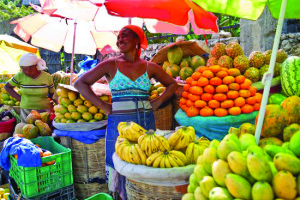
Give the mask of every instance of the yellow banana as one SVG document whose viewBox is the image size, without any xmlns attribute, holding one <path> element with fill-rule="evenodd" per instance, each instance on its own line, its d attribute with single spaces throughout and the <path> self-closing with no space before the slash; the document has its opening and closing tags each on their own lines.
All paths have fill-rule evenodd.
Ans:
<svg viewBox="0 0 300 200">
<path fill-rule="evenodd" d="M 135 144 L 135 146 L 141 159 L 141 164 L 145 165 L 146 163 L 147 156 L 146 155 L 139 145 L 137 144 Z"/>
<path fill-rule="evenodd" d="M 133 156 L 132 147 L 131 145 L 129 148 L 129 153 L 130 163 L 135 163 L 134 154 Z"/>
<path fill-rule="evenodd" d="M 142 145 L 143 141 L 147 136 L 146 134 L 142 135 L 138 138 L 138 144 L 141 145 Z"/>
<path fill-rule="evenodd" d="M 155 152 L 159 150 L 161 150 L 160 145 L 160 143 L 155 134 L 152 138 L 152 143 L 153 149 L 152 147 L 153 152 Z"/>
<path fill-rule="evenodd" d="M 200 147 L 199 149 L 200 146 L 196 144 L 195 143 L 194 148 L 193 157 L 192 164 L 195 164 L 197 161 L 197 159 L 200 155 Z"/>
<path fill-rule="evenodd" d="M 155 159 L 152 166 L 155 168 L 158 168 L 160 163 L 163 158 L 164 154 L 162 153 L 160 156 Z"/>
<path fill-rule="evenodd" d="M 137 150 L 135 146 L 136 145 L 132 145 L 131 149 L 132 147 L 132 151 L 134 158 L 135 165 L 136 164 L 142 164 L 142 162 Z"/>
<path fill-rule="evenodd" d="M 151 139 L 152 136 L 149 136 L 146 141 L 146 148 L 145 152 L 147 156 L 150 156 L 152 154 Z"/>
<path fill-rule="evenodd" d="M 169 158 L 171 156 L 167 155 L 166 155 L 164 160 L 165 162 L 165 167 L 167 168 L 171 168 L 172 167 L 170 163 Z"/>
<path fill-rule="evenodd" d="M 120 122 L 117 127 L 117 129 L 119 133 L 119 135 L 122 135 L 122 129 L 126 124 L 126 122 Z"/>
<path fill-rule="evenodd" d="M 160 144 L 159 147 L 160 145 L 160 150 L 163 151 L 167 150 L 168 152 L 170 149 L 170 145 L 167 139 L 166 140 L 163 136 L 157 135 L 155 135 Z"/>
<path fill-rule="evenodd" d="M 128 145 L 129 144 L 123 143 L 119 145 L 118 144 L 115 150 L 118 156 L 122 159 L 124 158 L 122 156 L 124 155 L 122 155 L 124 147 Z"/>
<path fill-rule="evenodd" d="M 181 132 L 177 130 L 178 131 L 176 131 L 172 134 L 171 135 L 168 140 L 171 147 L 174 147 L 178 142 L 181 136 Z"/>
<path fill-rule="evenodd" d="M 170 154 L 170 157 L 172 157 L 179 167 L 185 166 L 183 162 L 176 156 L 174 154 Z"/>
<path fill-rule="evenodd" d="M 144 137 L 144 138 L 141 143 L 140 145 L 143 151 L 146 152 L 146 148 L 148 137 Z"/>
<path fill-rule="evenodd" d="M 123 148 L 122 156 L 124 161 L 129 162 L 130 162 L 130 159 L 128 159 L 129 155 L 129 150 L 130 146 L 128 145 Z"/>
<path fill-rule="evenodd" d="M 128 135 L 130 136 L 130 140 L 136 142 L 138 141 L 138 139 L 141 135 L 137 132 L 131 128 L 129 127 L 128 126 L 127 131 Z"/>
<path fill-rule="evenodd" d="M 185 154 L 187 159 L 187 163 L 191 164 L 192 162 L 192 157 L 194 149 L 195 142 L 194 144 L 193 142 L 191 143 L 187 146 L 186 153 Z"/>
<path fill-rule="evenodd" d="M 179 167 L 177 163 L 175 161 L 171 156 L 172 155 L 168 154 L 168 159 L 171 165 L 171 167 Z"/>
<path fill-rule="evenodd" d="M 162 152 L 157 152 L 155 153 L 154 153 L 147 158 L 146 160 L 146 164 L 149 166 L 151 166 L 156 159 L 161 155 L 164 153 Z"/>
<path fill-rule="evenodd" d="M 159 168 L 165 168 L 165 161 L 166 157 L 163 153 L 162 158 L 159 164 Z"/>
<path fill-rule="evenodd" d="M 187 165 L 187 158 L 186 157 L 182 152 L 173 150 L 169 152 L 171 153 L 169 154 L 172 154 L 179 158 L 184 164 L 185 165 Z"/>
<path fill-rule="evenodd" d="M 185 134 L 182 134 L 178 142 L 174 148 L 175 150 L 179 150 L 186 147 L 187 145 L 186 146 L 188 139 Z"/>
<path fill-rule="evenodd" d="M 138 124 L 134 122 L 130 122 L 130 126 L 133 130 L 137 132 L 141 135 L 146 133 L 148 131 L 146 130 L 141 126 Z"/>
</svg>

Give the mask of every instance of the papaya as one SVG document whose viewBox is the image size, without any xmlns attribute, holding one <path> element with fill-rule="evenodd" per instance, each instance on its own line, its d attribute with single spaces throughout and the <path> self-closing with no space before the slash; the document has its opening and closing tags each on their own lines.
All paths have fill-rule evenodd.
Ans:
<svg viewBox="0 0 300 200">
<path fill-rule="evenodd" d="M 205 170 L 203 165 L 196 165 L 196 167 L 194 169 L 194 174 L 196 178 L 198 183 L 201 181 L 204 176 L 209 176 L 210 174 Z"/>
<path fill-rule="evenodd" d="M 37 127 L 36 127 L 32 124 L 27 124 L 23 127 L 22 132 L 22 136 L 23 134 L 24 138 L 28 139 L 32 139 L 37 137 L 38 135 L 38 131 L 39 131 Z"/>
<path fill-rule="evenodd" d="M 208 200 L 208 198 L 204 196 L 202 192 L 201 193 L 201 189 L 199 185 L 195 190 L 194 194 L 195 200 Z"/>
<path fill-rule="evenodd" d="M 247 133 L 242 134 L 239 138 L 239 140 L 241 144 L 241 149 L 243 150 L 247 150 L 249 146 L 254 145 L 256 145 L 256 140 L 254 136 L 254 135 Z"/>
<path fill-rule="evenodd" d="M 295 123 L 294 123 L 292 124 L 291 124 L 285 128 L 284 127 L 283 134 L 283 138 L 285 142 L 290 141 L 290 139 L 293 135 L 293 134 L 299 130 L 300 130 L 300 125 Z"/>
<path fill-rule="evenodd" d="M 195 72 L 195 69 L 199 67 L 200 66 L 205 66 L 205 61 L 201 56 L 197 55 L 196 55 L 192 57 L 190 62 L 190 66 Z"/>
<path fill-rule="evenodd" d="M 273 145 L 267 145 L 263 148 L 264 150 L 268 155 L 272 157 L 272 160 L 276 154 L 279 153 L 285 153 L 295 156 L 293 152 L 285 148 L 279 146 Z"/>
<path fill-rule="evenodd" d="M 274 194 L 279 198 L 281 198 L 287 200 L 291 200 L 296 198 L 297 192 L 296 181 L 293 176 L 289 171 L 283 170 L 284 171 L 279 171 L 274 177 L 272 182 Z"/>
<path fill-rule="evenodd" d="M 247 158 L 247 166 L 251 176 L 256 180 L 259 181 L 264 181 L 271 182 L 272 178 L 272 172 L 267 160 L 264 155 L 264 153 L 258 153 L 251 151 L 253 152 L 248 153 Z"/>
<path fill-rule="evenodd" d="M 282 170 L 287 170 L 293 174 L 294 175 L 298 175 L 296 174 L 300 173 L 300 160 L 296 157 L 292 155 L 285 153 L 277 153 L 274 157 L 273 161 L 276 167 L 279 171 Z"/>
<path fill-rule="evenodd" d="M 210 174 L 212 174 L 212 164 L 218 159 L 217 154 L 217 150 L 215 148 L 209 147 L 205 149 L 203 153 L 203 165 L 205 170 Z"/>
<path fill-rule="evenodd" d="M 189 60 L 188 62 L 187 58 L 183 58 L 181 62 L 180 63 L 180 68 L 189 67 Z"/>
<path fill-rule="evenodd" d="M 260 139 L 258 145 L 262 148 L 264 148 L 264 146 L 269 145 L 274 145 L 281 146 L 283 143 L 284 142 L 279 139 L 275 137 L 269 137 L 267 138 Z"/>
<path fill-rule="evenodd" d="M 200 182 L 200 187 L 202 192 L 204 196 L 208 198 L 209 197 L 209 193 L 213 188 L 218 186 L 213 177 L 209 176 L 205 176 Z"/>
<path fill-rule="evenodd" d="M 291 138 L 290 141 L 289 148 L 295 155 L 299 157 L 300 155 L 300 130 L 295 133 L 294 134 Z"/>
<path fill-rule="evenodd" d="M 227 174 L 232 173 L 232 172 L 227 162 L 221 159 L 219 159 L 213 163 L 212 170 L 212 175 L 216 183 L 221 186 L 225 187 L 225 178 Z"/>
<path fill-rule="evenodd" d="M 50 118 L 50 114 L 47 112 L 44 112 L 40 113 L 40 114 L 42 122 L 47 123 L 48 125 Z"/>
<path fill-rule="evenodd" d="M 233 197 L 238 198 L 250 200 L 251 198 L 251 184 L 244 178 L 243 177 L 236 174 L 227 174 L 225 180 L 226 186 L 228 190 Z"/>
<path fill-rule="evenodd" d="M 179 65 L 181 61 L 183 56 L 183 51 L 179 46 L 175 45 L 171 47 L 170 47 L 167 52 L 167 55 L 169 63 Z"/>
<path fill-rule="evenodd" d="M 26 123 L 29 124 L 34 124 L 36 120 L 40 120 L 41 118 L 40 114 L 36 111 L 35 110 L 31 110 L 30 114 L 26 117 Z"/>
<path fill-rule="evenodd" d="M 170 64 L 168 61 L 164 61 L 163 66 L 162 67 L 165 72 L 167 68 Z"/>
<path fill-rule="evenodd" d="M 252 188 L 252 199 L 255 200 L 273 200 L 274 198 L 274 196 L 272 188 L 268 182 L 263 182 L 259 181 L 254 184 Z"/>
<path fill-rule="evenodd" d="M 182 196 L 182 200 L 195 200 L 194 195 L 193 193 L 187 193 Z"/>
<path fill-rule="evenodd" d="M 281 105 L 283 108 L 283 109 L 287 111 L 288 117 L 288 124 L 296 123 L 300 124 L 300 114 L 299 116 L 300 110 L 300 97 L 298 96 L 290 96 L 283 101 Z"/>
<path fill-rule="evenodd" d="M 39 130 L 41 136 L 51 136 L 52 132 L 52 131 L 48 125 L 48 124 L 43 122 L 40 120 L 36 120 L 35 123 L 36 126 Z"/>
<path fill-rule="evenodd" d="M 233 198 L 227 189 L 223 187 L 216 187 L 212 189 L 209 194 L 209 199 L 212 200 L 233 200 Z"/>
<path fill-rule="evenodd" d="M 217 153 L 218 157 L 226 161 L 227 161 L 227 157 L 230 152 L 235 151 L 242 152 L 240 146 L 238 146 L 237 142 L 233 141 L 235 140 L 230 139 L 226 139 L 224 138 L 220 143 L 218 147 Z M 232 135 L 234 134 L 229 134 Z"/>
<path fill-rule="evenodd" d="M 14 134 L 18 134 L 23 132 L 22 131 L 23 127 L 27 124 L 25 123 L 18 123 L 15 127 Z"/>
</svg>

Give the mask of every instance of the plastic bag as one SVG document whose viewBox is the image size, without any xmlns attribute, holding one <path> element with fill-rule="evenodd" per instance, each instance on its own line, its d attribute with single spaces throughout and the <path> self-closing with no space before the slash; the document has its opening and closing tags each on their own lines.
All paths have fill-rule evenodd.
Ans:
<svg viewBox="0 0 300 200">
<path fill-rule="evenodd" d="M 223 117 L 215 117 L 217 116 L 205 117 L 200 116 L 192 117 L 188 117 L 184 111 L 180 109 L 179 109 L 175 115 L 175 120 L 176 118 L 177 123 L 183 126 L 193 126 L 198 136 L 204 136 L 211 140 L 213 139 L 222 140 L 225 135 L 227 135 L 228 131 L 230 127 L 234 127 L 238 128 L 241 124 L 246 123 L 246 122 L 254 124 L 258 111 L 253 112 L 248 114 L 241 114 L 236 116 L 230 115 Z"/>
<path fill-rule="evenodd" d="M 85 73 L 87 71 L 91 69 L 96 66 L 98 62 L 97 60 L 93 60 L 91 57 L 87 56 L 82 60 L 82 61 L 78 63 L 78 65 L 81 69 L 79 73 L 78 74 L 79 77 Z"/>
</svg>

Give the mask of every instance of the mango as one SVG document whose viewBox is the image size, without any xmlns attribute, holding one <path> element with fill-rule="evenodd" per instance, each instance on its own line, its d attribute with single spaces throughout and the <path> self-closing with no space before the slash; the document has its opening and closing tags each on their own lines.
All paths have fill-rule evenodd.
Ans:
<svg viewBox="0 0 300 200">
<path fill-rule="evenodd" d="M 85 112 L 82 114 L 82 118 L 87 121 L 89 121 L 93 119 L 93 118 L 92 114 L 88 112 Z"/>
<path fill-rule="evenodd" d="M 297 194 L 297 186 L 296 181 L 293 176 L 289 171 L 284 170 L 278 172 L 273 179 L 272 183 L 273 187 L 273 190 L 276 196 L 283 199 L 290 200 L 295 199 Z"/>
<path fill-rule="evenodd" d="M 239 138 L 239 140 L 241 144 L 241 149 L 243 150 L 247 150 L 248 147 L 252 145 L 256 145 L 256 140 L 254 136 L 254 135 L 247 133 L 242 134 Z"/>
<path fill-rule="evenodd" d="M 77 110 L 76 106 L 75 106 L 71 104 L 71 106 L 70 104 L 67 108 L 70 113 L 74 112 L 78 111 Z"/>
<path fill-rule="evenodd" d="M 238 136 L 239 138 L 240 134 L 240 129 L 239 128 L 231 127 L 230 128 L 228 131 L 228 134 L 234 134 Z"/>
<path fill-rule="evenodd" d="M 85 100 L 83 104 L 85 106 L 88 108 L 89 108 L 93 105 L 90 101 L 86 100 Z M 101 97 L 100 99 L 102 99 Z"/>
<path fill-rule="evenodd" d="M 236 174 L 227 174 L 226 178 L 225 179 L 226 186 L 231 195 L 235 197 L 235 198 L 248 199 L 246 200 L 251 199 L 251 184 L 244 178 L 243 177 Z"/>
<path fill-rule="evenodd" d="M 68 97 L 71 101 L 75 101 L 77 99 L 77 95 L 76 92 L 72 91 L 69 91 L 68 93 Z"/>
<path fill-rule="evenodd" d="M 195 169 L 194 167 L 194 171 L 193 175 L 194 174 L 196 178 L 198 183 L 201 181 L 204 176 L 209 176 L 210 174 L 205 170 L 203 165 L 196 165 Z"/>
<path fill-rule="evenodd" d="M 278 153 L 285 153 L 295 156 L 293 152 L 285 148 L 279 146 L 273 145 L 266 145 L 264 148 L 264 150 L 267 154 L 273 158 L 274 158 L 274 156 Z"/>
<path fill-rule="evenodd" d="M 69 119 L 65 122 L 68 123 L 75 123 L 77 122 L 72 119 Z"/>
<path fill-rule="evenodd" d="M 72 112 L 71 114 L 71 118 L 74 120 L 79 120 L 81 118 L 81 114 L 78 112 Z"/>
<path fill-rule="evenodd" d="M 62 101 L 62 105 L 66 108 L 73 103 L 72 102 L 72 101 L 66 97 L 63 97 L 61 101 Z"/>
<path fill-rule="evenodd" d="M 209 145 L 209 147 L 211 147 L 217 149 L 220 143 L 218 140 L 215 139 L 211 141 Z"/>
<path fill-rule="evenodd" d="M 232 173 L 231 169 L 229 167 L 228 163 L 225 161 L 221 159 L 219 159 L 213 163 L 212 170 L 212 175 L 216 183 L 221 186 L 225 187 L 225 178 L 227 174 Z"/>
<path fill-rule="evenodd" d="M 298 175 L 297 180 L 297 193 L 300 194 L 300 175 Z"/>
<path fill-rule="evenodd" d="M 198 183 L 197 185 L 193 184 L 189 184 L 187 190 L 188 193 L 194 193 L 195 189 L 198 187 Z"/>
<path fill-rule="evenodd" d="M 80 105 L 77 107 L 77 111 L 82 114 L 88 111 L 88 107 L 87 107 L 83 105 Z"/>
<path fill-rule="evenodd" d="M 289 149 L 289 142 L 284 142 L 281 147 L 286 148 L 284 149 Z"/>
<path fill-rule="evenodd" d="M 77 123 L 82 123 L 87 122 L 83 119 L 79 119 L 78 118 Z"/>
<path fill-rule="evenodd" d="M 216 187 L 212 189 L 209 194 L 209 199 L 212 200 L 233 200 L 233 198 L 227 189 L 223 187 Z"/>
<path fill-rule="evenodd" d="M 246 133 L 249 134 L 250 134 L 254 135 L 255 133 L 255 125 L 250 123 L 243 123 L 239 128 L 240 136 Z"/>
<path fill-rule="evenodd" d="M 241 147 L 241 146 L 238 136 L 234 134 L 228 134 L 222 139 L 224 140 L 228 140 L 226 139 L 231 140 L 233 140 L 240 149 Z"/>
<path fill-rule="evenodd" d="M 262 148 L 264 148 L 264 146 L 269 145 L 274 145 L 281 146 L 283 143 L 284 142 L 279 139 L 275 137 L 269 137 L 267 138 L 260 139 L 258 145 Z"/>
<path fill-rule="evenodd" d="M 252 190 L 252 199 L 255 200 L 273 200 L 274 198 L 274 196 L 272 188 L 268 182 L 257 182 L 253 185 Z"/>
<path fill-rule="evenodd" d="M 63 97 L 68 97 L 68 92 L 70 91 L 64 88 L 61 88 L 60 91 L 60 96 Z"/>
<path fill-rule="evenodd" d="M 273 161 L 269 162 L 268 162 L 271 169 L 272 174 L 273 178 L 277 173 L 278 171 L 274 163 L 273 162 Z"/>
<path fill-rule="evenodd" d="M 291 137 L 290 141 L 289 148 L 298 158 L 300 155 L 300 131 L 298 131 Z"/>
<path fill-rule="evenodd" d="M 217 154 L 219 158 L 227 161 L 227 157 L 230 152 L 236 151 L 241 152 L 241 148 L 237 145 L 235 141 L 230 139 L 223 139 L 220 143 L 218 147 Z"/>
<path fill-rule="evenodd" d="M 194 173 L 190 175 L 189 179 L 189 183 L 197 186 L 199 185 L 199 182 L 197 178 Z"/>
<path fill-rule="evenodd" d="M 204 196 L 208 198 L 209 197 L 209 193 L 213 188 L 218 186 L 216 182 L 214 181 L 213 177 L 209 176 L 205 176 L 200 182 L 200 187 L 202 192 Z"/>
<path fill-rule="evenodd" d="M 202 192 L 201 193 L 201 189 L 199 185 L 195 190 L 194 193 L 195 200 L 208 200 L 208 198 L 204 196 Z"/>
<path fill-rule="evenodd" d="M 300 173 L 300 160 L 296 157 L 292 155 L 285 153 L 277 153 L 274 157 L 273 161 L 276 167 L 279 171 L 283 170 L 287 170 L 293 174 L 294 175 L 298 175 L 296 174 Z"/>
<path fill-rule="evenodd" d="M 263 153 L 258 153 L 251 151 L 253 152 L 248 153 L 247 158 L 247 167 L 251 176 L 256 180 L 259 181 L 264 181 L 271 182 L 272 178 L 272 172 L 269 164 Z"/>
<path fill-rule="evenodd" d="M 285 142 L 288 141 L 290 141 L 291 138 L 294 134 L 296 132 L 299 130 L 300 130 L 300 125 L 295 123 L 291 124 L 288 126 L 284 128 L 283 133 L 283 138 Z"/>
<path fill-rule="evenodd" d="M 74 106 L 78 107 L 79 105 L 83 105 L 83 100 L 81 99 L 76 99 L 73 103 Z"/>
<path fill-rule="evenodd" d="M 73 119 L 71 117 L 71 113 L 68 112 L 64 114 L 64 118 L 69 119 Z"/>
<path fill-rule="evenodd" d="M 187 193 L 182 196 L 182 200 L 195 200 L 194 195 L 193 193 Z"/>
<path fill-rule="evenodd" d="M 206 171 L 210 174 L 212 174 L 212 164 L 218 159 L 217 154 L 217 150 L 215 148 L 209 147 L 205 149 L 203 153 L 203 165 Z"/>
<path fill-rule="evenodd" d="M 203 155 L 200 155 L 197 159 L 197 165 L 203 165 Z"/>
</svg>

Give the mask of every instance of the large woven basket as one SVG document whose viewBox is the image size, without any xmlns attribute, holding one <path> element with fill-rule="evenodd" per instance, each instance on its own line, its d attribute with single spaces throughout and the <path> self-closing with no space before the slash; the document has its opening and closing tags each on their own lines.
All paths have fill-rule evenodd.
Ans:
<svg viewBox="0 0 300 200">
<path fill-rule="evenodd" d="M 170 102 L 170 104 L 163 108 L 159 109 L 155 111 L 154 110 L 155 124 L 157 129 L 164 130 L 171 130 L 173 118 L 172 120 L 172 105 Z"/>
<path fill-rule="evenodd" d="M 105 138 L 99 140 L 95 143 L 91 144 L 85 144 L 78 141 L 69 137 L 61 137 L 61 143 L 62 145 L 71 149 L 72 157 L 73 172 L 73 176 L 74 182 L 80 182 L 89 183 L 92 179 L 97 178 L 101 179 L 106 180 L 105 159 Z"/>
<path fill-rule="evenodd" d="M 176 90 L 172 100 L 172 111 L 173 127 L 172 126 L 173 130 L 175 127 L 179 125 L 176 121 L 174 117 L 176 113 L 179 109 L 180 108 L 179 103 L 180 105 L 180 100 L 182 93 L 184 90 L 183 88 L 184 84 L 178 83 L 178 89 Z"/>
<path fill-rule="evenodd" d="M 75 182 L 74 185 L 75 189 L 76 197 L 78 200 L 83 200 L 88 198 L 96 194 L 101 193 L 108 193 L 108 184 L 91 183 L 87 184 L 83 183 L 79 183 Z"/>
<path fill-rule="evenodd" d="M 160 186 L 152 185 L 141 183 L 127 179 L 126 180 L 126 185 L 127 199 L 130 200 L 180 200 L 182 197 L 182 193 L 176 191 L 174 186 Z"/>
</svg>

